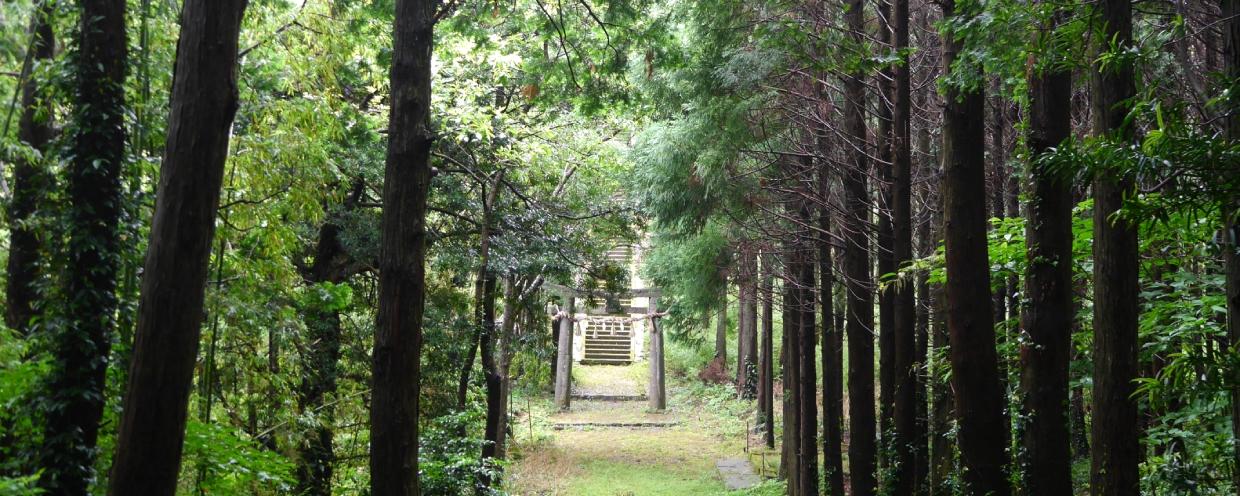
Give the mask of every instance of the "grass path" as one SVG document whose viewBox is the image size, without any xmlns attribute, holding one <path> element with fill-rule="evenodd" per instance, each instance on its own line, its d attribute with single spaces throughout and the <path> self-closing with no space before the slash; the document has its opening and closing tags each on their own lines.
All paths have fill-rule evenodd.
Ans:
<svg viewBox="0 0 1240 496">
<path fill-rule="evenodd" d="M 574 401 L 571 412 L 552 412 L 549 398 L 530 399 L 531 415 L 525 414 L 514 421 L 514 462 L 507 470 L 508 492 L 517 495 L 561 495 L 584 496 L 711 495 L 728 494 L 714 464 L 723 458 L 744 458 L 744 421 L 736 416 L 738 405 L 708 404 L 692 398 L 673 386 L 668 411 L 664 413 L 647 412 L 645 402 Z M 593 394 L 634 394 L 644 389 L 644 363 L 625 366 L 574 366 L 575 392 Z M 565 422 L 631 422 L 636 421 L 677 421 L 678 425 L 667 428 L 600 428 L 552 430 L 551 424 Z"/>
</svg>

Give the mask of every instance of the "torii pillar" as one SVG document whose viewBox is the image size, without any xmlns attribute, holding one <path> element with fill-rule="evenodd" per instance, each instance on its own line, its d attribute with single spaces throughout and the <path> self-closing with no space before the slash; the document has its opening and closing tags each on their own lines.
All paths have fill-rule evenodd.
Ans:
<svg viewBox="0 0 1240 496">
<path fill-rule="evenodd" d="M 665 372 L 664 365 L 663 336 L 659 324 L 659 318 L 657 308 L 657 297 L 652 294 L 648 297 L 649 301 L 647 311 L 650 327 L 649 377 L 647 392 L 650 411 L 664 411 L 666 407 Z"/>
<path fill-rule="evenodd" d="M 574 304 L 574 298 L 572 294 L 565 291 L 562 295 L 564 304 L 559 323 L 559 337 L 557 345 L 557 362 L 554 392 L 555 406 L 560 410 L 566 410 L 570 409 L 571 391 L 571 374 L 573 346 Z"/>
</svg>

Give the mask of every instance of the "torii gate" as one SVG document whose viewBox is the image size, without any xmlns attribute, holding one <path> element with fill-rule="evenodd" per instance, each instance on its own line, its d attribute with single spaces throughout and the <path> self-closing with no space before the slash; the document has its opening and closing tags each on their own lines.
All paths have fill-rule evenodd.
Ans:
<svg viewBox="0 0 1240 496">
<path fill-rule="evenodd" d="M 559 323 L 559 339 L 557 345 L 556 378 L 554 388 L 555 406 L 561 410 L 570 409 L 571 393 L 571 374 L 573 346 L 573 331 L 575 298 L 592 296 L 599 297 L 605 296 L 602 292 L 596 291 L 592 292 L 546 282 L 545 287 L 562 295 L 565 306 L 552 318 Z M 645 319 L 650 320 L 649 333 L 650 342 L 649 363 L 649 378 L 647 388 L 647 397 L 650 411 L 662 411 L 666 409 L 666 401 L 663 336 L 658 322 L 667 312 L 657 312 L 657 299 L 661 292 L 658 288 L 642 288 L 629 291 L 628 295 L 632 297 L 647 297 L 649 302 L 642 317 L 629 319 L 630 322 Z M 625 312 L 630 314 L 637 313 L 640 307 L 629 306 L 625 308 Z"/>
</svg>

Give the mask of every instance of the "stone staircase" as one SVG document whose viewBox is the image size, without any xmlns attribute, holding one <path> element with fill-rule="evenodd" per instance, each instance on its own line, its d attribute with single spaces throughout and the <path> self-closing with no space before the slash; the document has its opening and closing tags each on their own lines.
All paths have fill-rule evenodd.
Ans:
<svg viewBox="0 0 1240 496">
<path fill-rule="evenodd" d="M 632 329 L 630 324 L 619 319 L 594 320 L 588 324 L 584 337 L 584 356 L 581 363 L 586 364 L 617 365 L 626 365 L 632 362 Z"/>
</svg>

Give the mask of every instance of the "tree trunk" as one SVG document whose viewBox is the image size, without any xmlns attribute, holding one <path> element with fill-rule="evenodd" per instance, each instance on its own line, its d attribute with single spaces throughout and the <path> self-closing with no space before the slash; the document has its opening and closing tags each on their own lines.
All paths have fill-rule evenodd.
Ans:
<svg viewBox="0 0 1240 496">
<path fill-rule="evenodd" d="M 95 447 L 104 405 L 105 376 L 117 305 L 114 293 L 119 259 L 118 223 L 121 211 L 121 173 L 124 160 L 124 73 L 126 64 L 125 7 L 124 0 L 80 0 L 81 23 L 75 67 L 76 83 L 76 134 L 73 139 L 73 158 L 66 171 L 70 204 L 68 218 L 65 327 L 52 337 L 53 361 L 44 394 L 52 408 L 47 411 L 39 466 L 43 469 L 38 485 L 54 494 L 85 494 L 94 474 Z"/>
<path fill-rule="evenodd" d="M 1135 191 L 1133 178 L 1116 173 L 1102 172 L 1093 182 L 1094 198 L 1094 372 L 1091 473 L 1091 493 L 1097 496 L 1136 494 L 1139 489 L 1139 445 L 1138 410 L 1134 394 L 1138 363 L 1138 299 L 1139 295 L 1137 225 L 1114 215 L 1122 207 L 1125 196 Z M 1130 108 L 1129 100 L 1135 93 L 1135 76 L 1130 62 L 1118 61 L 1096 66 L 1092 73 L 1091 103 L 1094 135 L 1111 137 L 1123 145 L 1131 141 L 1134 133 L 1124 123 Z M 1119 0 L 1102 0 L 1096 7 L 1106 46 L 1116 45 L 1120 51 L 1132 46 L 1132 26 L 1131 3 Z"/>
<path fill-rule="evenodd" d="M 1224 252 L 1226 271 L 1228 338 L 1233 349 L 1240 344 L 1240 217 L 1240 200 L 1233 199 L 1230 204 L 1224 204 L 1223 221 L 1224 235 L 1227 242 Z M 1220 0 L 1221 16 L 1224 21 L 1223 35 L 1224 39 L 1224 74 L 1232 81 L 1240 80 L 1240 0 Z M 1240 385 L 1233 384 L 1230 391 L 1231 407 L 1233 458 L 1232 482 L 1234 491 L 1240 495 Z M 1232 95 L 1226 105 L 1230 112 L 1226 124 L 1226 136 L 1234 142 L 1240 141 L 1240 96 Z"/>
<path fill-rule="evenodd" d="M 571 295 L 565 293 L 562 297 L 564 304 L 561 317 L 559 322 L 560 326 L 557 350 L 557 363 L 556 378 L 554 394 L 555 404 L 558 410 L 564 411 L 569 409 L 571 405 L 571 376 L 573 345 L 574 299 Z"/>
<path fill-rule="evenodd" d="M 483 461 L 496 457 L 499 437 L 503 435 L 504 420 L 500 415 L 506 415 L 503 410 L 505 406 L 502 388 L 502 381 L 496 360 L 496 348 L 495 305 L 497 293 L 497 280 L 494 273 L 487 269 L 483 285 L 483 289 L 479 314 L 482 331 L 480 353 L 484 374 L 486 401 L 486 414 L 484 432 L 484 441 L 481 451 Z M 484 477 L 479 482 L 479 492 L 483 492 L 493 482 Z"/>
<path fill-rule="evenodd" d="M 921 436 L 918 431 L 916 400 L 917 375 L 916 336 L 915 280 L 900 281 L 893 288 L 893 317 L 894 371 L 893 454 L 891 487 L 894 494 L 913 494 L 915 481 L 915 445 Z M 913 247 L 911 125 L 911 91 L 908 65 L 901 63 L 894 66 L 895 86 L 893 120 L 893 154 L 891 199 L 894 257 L 894 266 L 899 269 L 913 260 Z M 893 22 L 894 49 L 900 54 L 909 46 L 909 0 L 895 0 Z"/>
<path fill-rule="evenodd" d="M 232 121 L 238 104 L 237 69 L 238 38 L 247 0 L 210 1 L 190 0 L 183 7 L 167 139 L 143 275 L 132 360 L 108 494 L 172 494 L 176 490 L 189 398 L 201 331 L 205 286 Z"/>
<path fill-rule="evenodd" d="M 1072 300 L 1072 199 L 1070 179 L 1054 171 L 1036 166 L 1036 157 L 1060 145 L 1071 134 L 1071 73 L 1064 69 L 1050 66 L 1031 70 L 1029 77 L 1029 124 L 1027 141 L 1033 158 L 1029 166 L 1032 175 L 1026 234 L 1027 243 L 1026 296 L 1023 325 L 1028 340 L 1021 347 L 1021 382 L 1025 422 L 1022 439 L 1025 489 L 1030 495 L 1072 493 L 1070 443 L 1067 412 L 1072 333 L 1075 310 Z M 1046 39 L 1066 17 L 1060 10 L 1048 25 L 1043 26 L 1039 35 Z"/>
<path fill-rule="evenodd" d="M 727 359 L 727 347 L 728 311 L 726 281 L 725 277 L 725 282 L 721 292 L 721 300 L 717 321 L 715 341 L 715 359 L 720 361 L 723 366 L 723 370 L 726 371 Z"/>
<path fill-rule="evenodd" d="M 876 488 L 875 469 L 876 453 L 874 390 L 873 288 L 867 227 L 870 223 L 870 204 L 868 192 L 868 163 L 866 155 L 859 149 L 851 153 L 852 160 L 844 178 L 844 221 L 842 231 L 845 240 L 843 270 L 847 295 L 848 384 L 850 441 L 848 451 L 852 496 L 874 496 Z M 844 133 L 858 145 L 865 144 L 867 133 L 864 114 L 865 97 L 864 74 L 859 71 L 845 76 Z M 853 43 L 861 44 L 864 27 L 863 6 L 861 0 L 848 0 L 844 13 L 849 29 L 848 36 Z"/>
<path fill-rule="evenodd" d="M 303 413 L 312 412 L 317 421 L 304 442 L 298 449 L 297 482 L 297 495 L 330 496 L 334 462 L 333 433 L 334 407 L 324 402 L 327 396 L 336 392 L 337 363 L 340 357 L 342 331 L 339 312 L 333 309 L 307 309 L 304 315 L 309 345 L 303 359 L 303 379 L 297 390 L 299 410 Z"/>
<path fill-rule="evenodd" d="M 798 300 L 794 283 L 790 278 L 795 277 L 796 272 L 795 251 L 795 242 L 791 240 L 784 240 L 783 245 L 784 274 L 785 278 L 782 288 L 783 314 L 783 323 L 781 358 L 781 376 L 783 387 L 783 421 L 780 470 L 787 481 L 788 496 L 803 496 L 800 491 L 798 461 L 797 453 L 800 441 L 798 416 L 800 412 L 798 407 L 799 369 L 798 363 L 799 355 L 795 348 L 799 342 L 797 336 L 801 314 L 797 309 Z"/>
<path fill-rule="evenodd" d="M 489 345 L 493 348 L 492 343 L 486 343 L 485 339 L 494 339 L 494 300 L 487 301 L 494 296 L 494 276 L 489 270 L 493 215 L 493 210 L 500 187 L 503 171 L 497 172 L 493 180 L 483 187 L 482 214 L 479 224 L 479 256 L 474 287 L 474 325 L 469 348 L 462 363 L 458 381 L 457 398 L 457 408 L 461 411 L 466 409 L 469 383 L 473 373 L 473 367 L 480 344 L 484 351 Z M 489 321 L 486 314 L 488 304 L 491 305 Z M 487 397 L 491 397 L 489 377 Z"/>
<path fill-rule="evenodd" d="M 379 269 L 379 300 L 373 359 L 373 393 L 371 409 L 370 489 L 373 496 L 412 496 L 420 493 L 418 473 L 418 428 L 422 327 L 425 299 L 426 206 L 431 176 L 429 157 L 434 135 L 430 128 L 431 60 L 435 2 L 430 0 L 397 0 L 396 5 L 394 47 L 392 55 L 388 150 L 386 159 Z"/>
<path fill-rule="evenodd" d="M 959 421 L 958 439 L 967 494 L 1010 495 L 1006 472 L 1009 432 L 1003 414 L 1005 403 L 999 376 L 991 301 L 986 212 L 981 203 L 985 197 L 984 122 L 984 95 L 980 88 L 962 89 L 953 85 L 946 92 L 943 119 L 944 176 L 942 186 L 947 280 L 946 285 L 947 325 L 951 342 L 952 388 L 955 393 L 956 416 Z M 943 66 L 949 68 L 965 45 L 949 33 L 944 35 Z M 946 0 L 943 5 L 945 19 L 966 22 L 977 15 L 975 11 L 957 12 L 954 0 Z"/>
<path fill-rule="evenodd" d="M 933 496 L 948 496 L 954 494 L 948 481 L 954 469 L 954 455 L 953 438 L 950 434 L 953 401 L 950 386 L 947 381 L 942 380 L 944 364 L 941 358 L 936 358 L 932 363 L 931 377 L 933 384 L 931 400 L 929 428 L 932 433 L 929 475 L 929 494 Z M 930 290 L 932 297 L 930 317 L 932 325 L 932 345 L 936 355 L 941 356 L 942 350 L 950 348 L 950 339 L 946 326 L 945 297 L 942 285 L 937 284 Z"/>
<path fill-rule="evenodd" d="M 23 69 L 21 112 L 18 126 L 18 138 L 38 154 L 36 159 L 21 155 L 13 161 L 13 181 L 12 198 L 8 208 L 8 225 L 10 232 L 6 283 L 6 325 L 22 336 L 28 336 L 31 332 L 30 322 L 38 310 L 38 283 L 42 277 L 39 270 L 42 254 L 36 219 L 45 206 L 45 198 L 53 180 L 42 158 L 53 135 L 50 100 L 40 95 L 40 82 L 33 75 L 33 67 L 49 64 L 54 56 L 55 42 L 52 19 L 55 9 L 51 0 L 40 0 L 32 17 L 29 62 Z"/>
<path fill-rule="evenodd" d="M 302 356 L 302 379 L 297 389 L 299 412 L 311 412 L 318 420 L 304 443 L 298 447 L 298 494 L 330 496 L 334 461 L 333 440 L 334 406 L 326 401 L 327 397 L 336 393 L 338 364 L 341 353 L 342 337 L 340 310 L 333 301 L 330 307 L 311 303 L 301 310 L 307 333 L 305 352 Z M 330 220 L 320 228 L 313 263 L 303 275 L 307 285 L 314 286 L 322 283 L 341 284 L 358 271 L 359 267 L 350 256 L 340 239 L 340 226 Z M 359 179 L 354 184 L 350 197 L 345 201 L 344 209 L 352 209 L 362 198 L 364 183 Z M 271 367 L 273 371 L 278 367 L 272 342 L 273 349 Z"/>
<path fill-rule="evenodd" d="M 917 275 L 916 286 L 916 341 L 915 346 L 916 362 L 915 407 L 916 423 L 915 427 L 917 435 L 913 440 L 915 465 L 914 480 L 914 489 L 917 494 L 928 494 L 929 469 L 930 465 L 929 450 L 930 433 L 928 404 L 927 375 L 927 356 L 929 341 L 929 294 L 928 275 L 923 271 Z"/>
<path fill-rule="evenodd" d="M 895 99 L 892 84 L 893 73 L 889 66 L 883 66 L 877 76 L 877 85 L 879 92 L 877 107 L 878 130 L 876 134 L 878 182 L 874 186 L 878 203 L 877 210 L 877 249 L 875 253 L 878 277 L 880 281 L 895 271 L 894 238 L 892 219 L 892 192 L 893 169 L 892 103 Z M 895 359 L 895 291 L 891 286 L 878 291 L 879 328 L 878 332 L 879 372 L 879 432 L 881 447 L 878 454 L 880 471 L 887 473 L 892 464 L 891 456 L 896 448 L 892 440 L 894 426 L 893 421 L 894 394 L 896 378 Z M 878 20 L 878 37 L 885 50 L 890 49 L 892 42 L 890 0 L 877 0 Z M 891 492 L 890 479 L 884 478 L 879 481 L 883 486 L 882 491 Z"/>
<path fill-rule="evenodd" d="M 750 368 L 757 369 L 756 289 L 757 266 L 756 253 L 752 246 L 747 244 L 741 248 L 738 283 L 741 296 L 738 300 L 738 351 L 737 390 L 740 396 L 747 399 L 752 398 L 756 388 L 751 382 L 753 378 L 750 373 Z"/>
<path fill-rule="evenodd" d="M 831 230 L 830 207 L 825 205 L 820 208 L 817 216 L 819 232 L 815 238 L 817 246 L 821 321 L 821 353 L 823 384 L 823 461 L 827 494 L 834 496 L 844 496 L 844 484 L 842 454 L 843 399 L 842 394 L 842 363 L 837 359 L 841 354 L 842 341 L 838 328 L 834 328 L 833 264 L 829 234 Z M 820 164 L 817 171 L 820 198 L 830 198 L 830 180 L 829 169 L 826 164 Z"/>
<path fill-rule="evenodd" d="M 762 254 L 762 300 L 763 305 L 762 332 L 759 378 L 759 412 L 761 419 L 765 426 L 764 433 L 764 438 L 768 448 L 774 448 L 773 379 L 773 288 L 773 275 L 774 271 L 772 255 L 768 252 Z"/>
<path fill-rule="evenodd" d="M 659 327 L 659 317 L 654 315 L 658 313 L 657 306 L 657 297 L 651 296 L 649 300 L 648 310 L 650 329 L 650 335 L 649 378 L 647 395 L 649 410 L 658 412 L 666 409 L 665 369 L 664 364 L 664 343 L 662 331 Z"/>
<path fill-rule="evenodd" d="M 505 459 L 507 452 L 507 435 L 509 431 L 509 404 L 511 397 L 511 386 L 512 382 L 510 371 L 511 362 L 514 352 L 512 348 L 516 326 L 518 298 L 514 277 L 510 275 L 505 278 L 504 289 L 504 304 L 502 316 L 502 322 L 497 340 L 496 353 L 496 374 L 499 378 L 499 399 L 496 415 L 487 421 L 497 424 L 491 429 L 498 434 L 491 440 L 494 444 L 494 456 L 499 459 Z"/>
<path fill-rule="evenodd" d="M 796 323 L 797 383 L 798 430 L 797 463 L 797 475 L 798 495 L 817 496 L 819 487 L 818 454 L 817 387 L 815 301 L 814 238 L 805 227 L 796 233 L 795 271 L 789 270 L 795 277 L 796 311 L 799 315 Z M 809 198 L 814 194 L 812 190 L 802 192 L 796 203 L 796 215 L 800 226 L 810 226 L 814 222 Z M 813 177 L 810 158 L 804 157 L 800 169 L 801 176 Z"/>
</svg>

